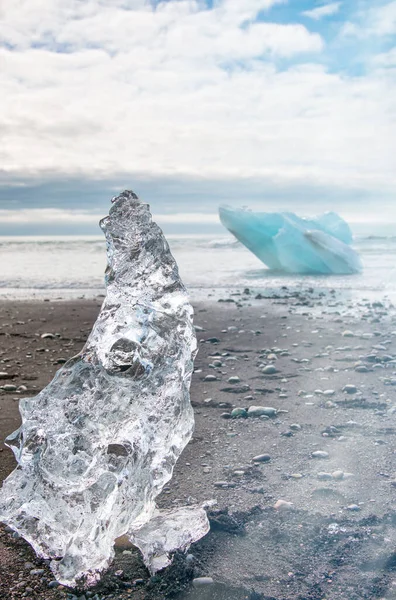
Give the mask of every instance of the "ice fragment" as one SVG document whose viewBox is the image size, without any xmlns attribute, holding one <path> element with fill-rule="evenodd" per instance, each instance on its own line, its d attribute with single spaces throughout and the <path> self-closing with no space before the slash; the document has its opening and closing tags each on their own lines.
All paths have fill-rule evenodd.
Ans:
<svg viewBox="0 0 396 600">
<path fill-rule="evenodd" d="M 125 533 L 140 550 L 152 573 L 169 564 L 169 553 L 179 548 L 184 549 L 208 532 L 209 526 L 204 508 L 190 507 L 162 512 L 156 509 L 155 498 L 170 479 L 176 461 L 192 435 L 194 422 L 189 393 L 196 343 L 192 320 L 192 311 L 174 259 L 161 230 L 152 220 L 148 205 L 140 202 L 133 192 L 126 191 L 114 199 L 109 215 L 100 222 L 107 241 L 108 266 L 106 272 L 107 295 L 92 331 L 82 351 L 59 369 L 52 382 L 35 397 L 20 400 L 22 426 L 8 438 L 19 465 L 6 480 L 0 493 L 0 519 L 25 538 L 33 547 L 39 556 L 52 559 L 51 566 L 58 582 L 73 586 L 79 578 L 85 577 L 85 583 L 93 583 L 112 558 L 114 540 Z"/>
<path fill-rule="evenodd" d="M 260 213 L 242 209 L 238 209 L 222 206 L 219 210 L 220 221 L 243 244 L 271 269 L 292 273 L 309 274 L 346 274 L 359 273 L 362 269 L 362 264 L 358 254 L 351 248 L 352 236 L 348 224 L 334 212 L 327 213 L 314 219 L 301 218 L 292 213 Z"/>
</svg>

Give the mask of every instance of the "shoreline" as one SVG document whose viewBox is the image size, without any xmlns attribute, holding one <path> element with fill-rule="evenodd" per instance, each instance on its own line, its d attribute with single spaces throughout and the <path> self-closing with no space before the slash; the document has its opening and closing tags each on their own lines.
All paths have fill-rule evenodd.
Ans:
<svg viewBox="0 0 396 600">
<path fill-rule="evenodd" d="M 151 580 L 133 549 L 119 547 L 113 567 L 94 591 L 101 598 L 157 599 L 170 597 L 170 590 L 187 588 L 180 599 L 213 598 L 188 591 L 192 577 L 211 576 L 219 598 L 243 598 L 250 591 L 278 600 L 315 599 L 350 600 L 366 598 L 375 584 L 386 598 L 392 598 L 393 553 L 396 541 L 394 444 L 396 404 L 396 386 L 390 385 L 396 365 L 396 311 L 390 304 L 348 301 L 336 292 L 332 305 L 316 291 L 301 290 L 273 298 L 251 299 L 252 294 L 224 295 L 223 302 L 193 302 L 199 347 L 191 389 L 196 425 L 194 436 L 177 463 L 172 480 L 158 499 L 161 508 L 215 499 L 217 504 L 211 515 L 212 532 L 190 550 L 195 562 L 190 568 L 178 558 L 175 565 Z M 17 387 L 14 391 L 0 391 L 0 442 L 19 425 L 18 398 L 38 393 L 51 379 L 63 361 L 81 350 L 103 299 L 91 300 L 19 302 L 0 301 L 0 370 L 11 375 L 0 383 Z M 52 579 L 45 562 L 36 559 L 25 542 L 14 538 L 1 526 L 0 547 L 0 594 L 5 598 L 51 599 L 67 597 L 71 590 L 48 587 Z M 0 478 L 4 478 L 15 464 L 11 451 L 0 445 Z M 244 411 L 256 405 L 275 408 L 274 416 L 245 416 Z M 272 375 L 262 372 L 270 364 L 277 369 Z M 353 394 L 343 391 L 347 384 L 357 387 Z M 230 416 L 235 408 L 240 408 L 240 419 Z M 316 451 L 329 453 L 323 458 L 313 456 Z M 29 573 L 44 568 L 41 577 Z M 237 376 L 240 381 L 232 384 L 227 379 Z M 50 333 L 55 337 L 41 338 L 43 333 Z M 19 385 L 28 388 L 18 393 Z M 213 374 L 213 382 L 204 378 Z"/>
</svg>

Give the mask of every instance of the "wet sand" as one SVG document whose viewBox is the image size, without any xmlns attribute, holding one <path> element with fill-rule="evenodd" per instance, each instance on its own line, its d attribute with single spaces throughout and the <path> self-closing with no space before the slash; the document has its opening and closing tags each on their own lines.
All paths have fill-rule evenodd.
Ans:
<svg viewBox="0 0 396 600">
<path fill-rule="evenodd" d="M 180 458 L 172 480 L 159 499 L 161 507 L 216 499 L 217 504 L 211 513 L 211 533 L 192 547 L 189 560 L 178 556 L 173 566 L 151 580 L 135 550 L 119 544 L 115 562 L 99 586 L 84 596 L 97 599 L 118 598 L 168 598 L 181 589 L 180 599 L 332 600 L 370 598 L 396 598 L 396 442 L 396 311 L 390 304 L 362 302 L 355 304 L 330 294 L 324 297 L 311 291 L 252 301 L 251 293 L 224 298 L 225 302 L 195 305 L 195 318 L 199 348 L 191 392 L 197 422 L 194 437 Z M 93 301 L 1 302 L 0 311 L 0 440 L 19 426 L 18 398 L 35 394 L 46 385 L 63 362 L 81 349 L 99 310 L 101 299 Z M 16 539 L 3 527 L 0 531 L 0 598 L 83 598 L 82 593 L 50 586 L 53 579 L 47 565 L 35 557 L 24 540 Z M 0 446 L 0 476 L 3 480 L 16 464 L 10 449 Z M 192 580 L 204 576 L 212 577 L 214 584 L 190 590 Z M 253 407 L 273 408 L 273 416 L 261 415 Z"/>
</svg>

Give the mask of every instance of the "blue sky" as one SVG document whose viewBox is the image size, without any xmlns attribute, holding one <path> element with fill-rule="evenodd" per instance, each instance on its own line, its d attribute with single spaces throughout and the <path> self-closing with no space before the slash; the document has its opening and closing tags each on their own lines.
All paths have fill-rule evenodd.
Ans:
<svg viewBox="0 0 396 600">
<path fill-rule="evenodd" d="M 261 210 L 293 210 L 307 214 L 332 209 L 355 221 L 396 220 L 396 1 L 239 0 L 171 0 L 156 3 L 140 0 L 2 0 L 0 32 L 1 95 L 0 100 L 0 234 L 97 233 L 97 219 L 106 213 L 110 197 L 125 188 L 131 188 L 152 205 L 154 214 L 167 231 L 205 231 L 215 227 L 218 204 L 248 205 Z"/>
</svg>

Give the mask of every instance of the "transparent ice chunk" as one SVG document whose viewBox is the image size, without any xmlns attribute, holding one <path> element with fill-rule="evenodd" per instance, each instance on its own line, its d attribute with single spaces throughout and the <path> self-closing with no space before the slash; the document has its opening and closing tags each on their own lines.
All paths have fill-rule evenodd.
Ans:
<svg viewBox="0 0 396 600">
<path fill-rule="evenodd" d="M 35 397 L 20 400 L 22 426 L 8 438 L 19 465 L 5 481 L 0 492 L 0 519 L 24 537 L 41 557 L 52 559 L 51 566 L 57 580 L 66 585 L 74 585 L 80 577 L 92 584 L 113 557 L 114 539 L 125 534 L 141 549 L 148 567 L 154 572 L 169 563 L 169 553 L 179 548 L 184 548 L 207 533 L 209 526 L 205 511 L 198 507 L 188 507 L 162 513 L 156 509 L 155 498 L 170 479 L 176 461 L 192 435 L 194 423 L 189 391 L 194 359 L 197 347 L 192 321 L 192 310 L 176 264 L 161 230 L 152 220 L 148 205 L 140 202 L 133 192 L 126 191 L 114 199 L 109 215 L 100 222 L 107 241 L 108 266 L 106 272 L 107 294 L 96 322 L 82 352 L 59 369 L 51 383 Z"/>
</svg>

